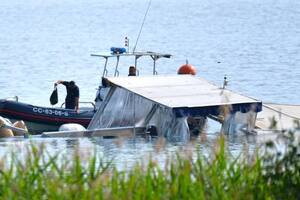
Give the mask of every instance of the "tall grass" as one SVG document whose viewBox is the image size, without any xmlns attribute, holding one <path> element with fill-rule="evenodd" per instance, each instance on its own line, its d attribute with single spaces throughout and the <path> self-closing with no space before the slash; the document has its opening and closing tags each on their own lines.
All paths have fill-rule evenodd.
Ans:
<svg viewBox="0 0 300 200">
<path fill-rule="evenodd" d="M 160 168 L 155 161 L 151 161 L 146 165 L 139 164 L 127 171 L 117 170 L 111 163 L 103 161 L 95 155 L 89 160 L 87 164 L 83 164 L 79 154 L 75 153 L 72 160 L 58 161 L 59 155 L 51 156 L 43 148 L 32 145 L 28 150 L 27 157 L 18 160 L 16 154 L 12 153 L 9 157 L 10 162 L 3 158 L 0 163 L 0 199 L 7 199 L 177 199 L 299 199 L 300 179 L 300 162 L 298 144 L 290 143 L 286 154 L 271 154 L 266 151 L 264 155 L 251 157 L 239 157 L 234 159 L 228 156 L 223 135 L 219 140 L 218 145 L 210 159 L 204 156 L 198 150 L 196 158 L 180 154 L 174 159 L 168 162 L 165 168 Z M 273 148 L 275 144 L 269 143 L 265 148 Z M 292 135 L 287 140 L 293 140 Z"/>
</svg>

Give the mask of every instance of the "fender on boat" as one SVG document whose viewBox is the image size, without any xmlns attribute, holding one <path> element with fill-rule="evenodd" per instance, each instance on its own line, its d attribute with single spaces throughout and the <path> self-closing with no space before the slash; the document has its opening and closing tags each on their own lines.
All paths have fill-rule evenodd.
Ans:
<svg viewBox="0 0 300 200">
<path fill-rule="evenodd" d="M 82 125 L 73 123 L 68 123 L 70 124 L 64 124 L 59 127 L 59 131 L 84 131 L 86 130 Z"/>
<path fill-rule="evenodd" d="M 1 116 L 0 117 L 0 138 L 9 137 L 15 136 L 14 135 L 12 131 L 13 130 L 7 129 L 9 128 L 4 128 L 4 126 L 8 124 L 7 120 L 5 119 Z"/>
</svg>

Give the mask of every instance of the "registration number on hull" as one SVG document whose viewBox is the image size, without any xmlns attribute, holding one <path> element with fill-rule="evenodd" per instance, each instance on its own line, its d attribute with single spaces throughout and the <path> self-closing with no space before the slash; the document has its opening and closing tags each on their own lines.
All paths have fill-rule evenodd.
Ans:
<svg viewBox="0 0 300 200">
<path fill-rule="evenodd" d="M 57 110 L 45 108 L 35 107 L 32 108 L 33 112 L 41 114 L 51 115 L 54 116 L 52 115 L 59 116 L 69 116 L 69 113 L 66 111 Z"/>
</svg>

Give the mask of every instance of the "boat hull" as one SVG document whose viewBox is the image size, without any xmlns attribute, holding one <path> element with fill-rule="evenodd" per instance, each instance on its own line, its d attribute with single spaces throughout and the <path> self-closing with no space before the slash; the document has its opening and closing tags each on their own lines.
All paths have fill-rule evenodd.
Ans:
<svg viewBox="0 0 300 200">
<path fill-rule="evenodd" d="M 15 101 L 5 100 L 0 100 L 0 115 L 11 120 L 12 121 L 23 120 L 26 124 L 30 133 L 37 134 L 46 131 L 51 131 L 58 130 L 59 126 L 63 124 L 70 123 L 77 123 L 87 127 L 93 116 L 95 112 L 94 108 L 84 109 L 78 113 L 73 110 L 69 109 L 58 108 L 44 107 L 27 104 Z"/>
</svg>

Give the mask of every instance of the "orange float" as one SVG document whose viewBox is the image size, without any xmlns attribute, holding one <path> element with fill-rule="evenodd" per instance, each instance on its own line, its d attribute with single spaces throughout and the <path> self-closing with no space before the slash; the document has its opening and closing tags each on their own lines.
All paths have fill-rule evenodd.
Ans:
<svg viewBox="0 0 300 200">
<path fill-rule="evenodd" d="M 195 67 L 192 65 L 187 63 L 189 62 L 187 60 L 186 64 L 182 65 L 178 70 L 177 73 L 180 74 L 187 74 L 196 75 L 196 71 L 197 71 Z"/>
</svg>

